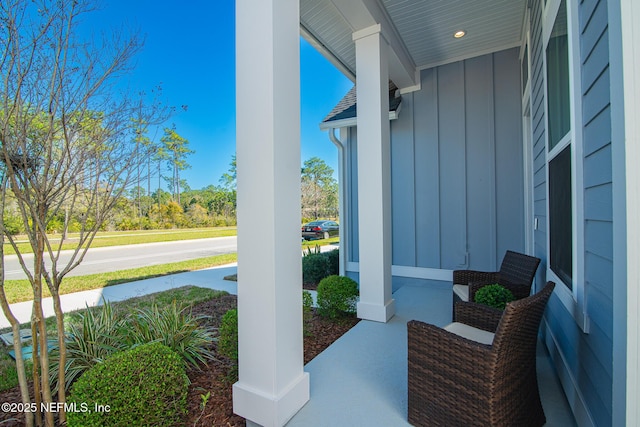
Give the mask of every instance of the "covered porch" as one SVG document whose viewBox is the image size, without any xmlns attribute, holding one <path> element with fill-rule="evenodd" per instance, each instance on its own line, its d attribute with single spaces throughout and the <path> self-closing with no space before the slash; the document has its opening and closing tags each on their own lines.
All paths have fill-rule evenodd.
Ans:
<svg viewBox="0 0 640 427">
<path fill-rule="evenodd" d="M 428 287 L 408 284 L 398 289 L 393 295 L 396 305 L 396 315 L 387 323 L 363 320 L 322 353 L 306 365 L 305 369 L 313 379 L 311 383 L 311 399 L 293 418 L 286 426 L 317 426 L 407 426 L 407 321 L 415 319 L 443 326 L 451 321 L 451 304 L 452 294 L 450 286 L 436 285 Z M 549 426 L 572 426 L 576 424 L 544 345 L 540 342 L 538 346 L 537 368 L 541 399 Z"/>
<path fill-rule="evenodd" d="M 550 279 L 557 283 L 541 327 L 543 339 L 539 373 L 546 378 L 555 366 L 578 425 L 616 425 L 637 419 L 638 334 L 637 251 L 637 194 L 636 158 L 635 105 L 628 102 L 623 89 L 636 87 L 637 74 L 620 52 L 637 52 L 637 41 L 628 47 L 620 41 L 633 28 L 622 8 L 632 9 L 630 0 L 580 2 L 576 0 L 517 1 L 325 0 L 237 0 L 236 5 L 237 92 L 239 380 L 234 387 L 234 412 L 259 425 L 402 425 L 406 411 L 406 321 L 416 317 L 441 326 L 449 321 L 451 274 L 456 269 L 494 270 L 507 249 L 541 258 L 534 290 Z M 300 245 L 300 129 L 299 38 L 301 34 L 355 83 L 355 102 L 346 109 L 354 114 L 326 124 L 332 141 L 339 149 L 341 185 L 342 272 L 356 279 L 361 289 L 357 315 L 364 321 L 309 366 L 303 367 Z M 541 379 L 543 402 L 566 402 L 556 380 Z M 550 425 L 564 425 L 569 408 L 545 407 Z M 260 223 L 264 245 L 255 245 L 254 225 Z M 390 96 L 402 103 L 391 109 Z"/>
<path fill-rule="evenodd" d="M 481 7 L 474 1 L 454 2 L 451 8 L 439 8 L 428 2 L 412 1 L 397 9 L 399 2 L 371 0 L 338 1 L 250 0 L 236 2 L 236 77 L 238 201 L 238 269 L 239 380 L 234 386 L 234 411 L 256 424 L 282 426 L 310 399 L 313 380 L 302 364 L 302 310 L 300 306 L 301 267 L 299 254 L 300 196 L 300 127 L 299 38 L 301 34 L 356 83 L 357 108 L 353 123 L 333 123 L 330 133 L 340 148 L 341 200 L 341 269 L 359 282 L 358 317 L 384 331 L 408 320 L 398 313 L 394 294 L 403 282 L 439 289 L 450 283 L 452 270 L 461 267 L 494 270 L 506 249 L 532 252 L 525 245 L 524 171 L 513 161 L 506 168 L 497 162 L 523 156 L 519 52 L 527 1 L 507 2 L 496 8 Z M 403 100 L 401 118 L 390 124 L 390 85 Z M 453 37 L 452 18 L 464 15 L 465 31 L 476 36 L 461 40 Z M 401 333 L 383 348 L 397 356 L 407 351 Z M 255 244 L 254 224 L 261 224 L 264 246 Z M 396 370 L 406 369 L 406 357 L 386 362 Z M 360 366 L 375 375 L 377 371 L 373 358 Z M 476 209 L 478 198 L 490 200 L 486 208 Z M 446 324 L 447 318 L 435 318 L 431 323 Z M 474 20 L 480 13 L 486 20 Z M 498 23 L 500 36 L 494 35 Z"/>
</svg>

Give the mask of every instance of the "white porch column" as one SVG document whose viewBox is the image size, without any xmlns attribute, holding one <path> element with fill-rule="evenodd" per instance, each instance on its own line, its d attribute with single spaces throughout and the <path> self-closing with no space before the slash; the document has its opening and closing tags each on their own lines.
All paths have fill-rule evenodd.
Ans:
<svg viewBox="0 0 640 427">
<path fill-rule="evenodd" d="M 380 25 L 375 25 L 353 33 L 356 49 L 357 95 L 357 130 L 359 258 L 360 300 L 357 306 L 358 318 L 386 322 L 395 314 L 395 304 L 392 298 L 391 253 L 390 155 L 389 97 L 388 92 L 388 45 L 382 34 Z"/>
<path fill-rule="evenodd" d="M 266 426 L 282 426 L 309 400 L 309 376 L 303 370 L 302 294 L 300 236 L 300 124 L 299 41 L 299 0 L 236 0 L 236 98 L 238 191 L 237 195 L 238 241 L 239 380 L 233 387 L 234 412 L 256 424 Z"/>
</svg>

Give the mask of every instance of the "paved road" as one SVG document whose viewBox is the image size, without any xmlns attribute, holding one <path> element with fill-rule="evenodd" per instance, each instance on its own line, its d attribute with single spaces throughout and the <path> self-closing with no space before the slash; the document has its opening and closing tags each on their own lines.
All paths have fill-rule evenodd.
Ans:
<svg viewBox="0 0 640 427">
<path fill-rule="evenodd" d="M 170 242 L 151 243 L 134 245 L 109 247 L 90 249 L 79 267 L 70 272 L 69 276 L 109 272 L 159 264 L 163 264 L 235 252 L 237 251 L 237 236 L 200 239 Z M 9 280 L 26 278 L 16 255 L 7 255 L 5 259 L 5 278 Z M 65 266 L 72 253 L 72 251 L 62 251 L 60 264 Z M 24 259 L 32 269 L 32 255 L 27 255 Z"/>
</svg>

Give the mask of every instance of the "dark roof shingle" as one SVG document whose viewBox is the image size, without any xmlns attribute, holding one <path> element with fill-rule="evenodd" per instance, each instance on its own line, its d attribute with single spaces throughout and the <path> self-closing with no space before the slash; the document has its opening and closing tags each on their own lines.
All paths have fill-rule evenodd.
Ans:
<svg viewBox="0 0 640 427">
<path fill-rule="evenodd" d="M 357 107 L 356 86 L 354 85 L 340 101 L 322 121 L 322 124 L 348 119 L 356 118 L 357 114 Z M 389 111 L 393 112 L 399 109 L 402 99 L 400 95 L 396 95 L 397 88 L 393 82 L 389 82 Z"/>
</svg>

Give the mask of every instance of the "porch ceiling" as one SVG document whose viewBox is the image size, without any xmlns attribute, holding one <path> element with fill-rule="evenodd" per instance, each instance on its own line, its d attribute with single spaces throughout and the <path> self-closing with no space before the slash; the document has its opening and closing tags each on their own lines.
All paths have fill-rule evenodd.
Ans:
<svg viewBox="0 0 640 427">
<path fill-rule="evenodd" d="M 380 22 L 394 53 L 401 59 L 395 62 L 404 64 L 404 74 L 412 67 L 416 71 L 520 45 L 527 0 L 300 0 L 300 20 L 302 34 L 324 55 L 353 80 L 356 73 L 355 45 L 352 39 L 352 33 Z M 398 70 L 390 70 L 391 79 L 402 88 L 407 85 L 401 83 Z M 465 30 L 467 35 L 459 40 L 452 36 L 458 30 Z"/>
</svg>

